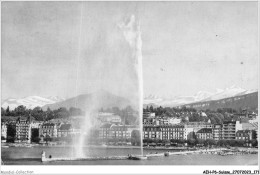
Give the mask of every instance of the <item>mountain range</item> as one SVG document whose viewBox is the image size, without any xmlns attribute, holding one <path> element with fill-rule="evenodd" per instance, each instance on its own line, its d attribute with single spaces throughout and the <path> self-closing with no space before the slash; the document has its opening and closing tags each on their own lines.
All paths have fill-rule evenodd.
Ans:
<svg viewBox="0 0 260 175">
<path fill-rule="evenodd" d="M 64 100 L 66 100 L 57 96 L 52 96 L 44 98 L 45 97 L 35 96 L 29 96 L 27 97 L 18 99 L 12 98 L 7 99 L 3 101 L 2 102 L 2 106 L 3 108 L 7 108 L 9 105 L 9 109 L 12 110 L 16 108 L 16 107 L 22 105 L 27 107 L 25 108 L 32 109 L 38 106 L 41 107 L 48 104 L 51 104 L 59 102 Z"/>
<path fill-rule="evenodd" d="M 196 103 L 200 102 L 213 101 L 219 100 L 227 98 L 249 94 L 256 92 L 258 92 L 258 90 L 246 90 L 242 88 L 235 86 L 231 86 L 231 87 L 224 89 L 218 89 L 214 92 L 199 91 L 199 92 L 192 96 L 179 96 L 164 98 L 157 96 L 153 95 L 149 95 L 144 98 L 144 107 L 152 105 L 154 106 L 171 107 L 175 107 L 184 105 L 189 104 Z"/>
<path fill-rule="evenodd" d="M 117 96 L 106 91 L 101 90 L 96 92 L 88 94 L 83 94 L 72 98 L 66 99 L 61 98 L 57 96 L 53 96 L 45 98 L 38 96 L 31 96 L 19 99 L 7 99 L 2 102 L 2 107 L 5 108 L 9 107 L 11 110 L 20 105 L 23 105 L 30 109 L 32 109 L 38 106 L 43 108 L 45 111 L 48 107 L 51 109 L 56 109 L 62 107 L 70 108 L 71 107 L 77 107 L 83 110 L 93 107 L 106 108 L 116 107 L 123 108 L 129 105 L 135 108 L 138 106 L 126 98 Z M 154 106 L 173 107 L 181 106 L 185 105 L 200 106 L 199 104 L 203 105 L 204 103 L 212 101 L 216 102 L 222 99 L 227 99 L 235 97 L 243 96 L 247 97 L 246 94 L 258 94 L 258 90 L 246 90 L 236 86 L 232 86 L 232 87 L 224 89 L 218 89 L 214 92 L 199 91 L 199 92 L 192 96 L 178 96 L 165 98 L 154 95 L 149 95 L 144 98 L 144 107 L 152 105 Z M 255 104 L 252 106 L 257 106 L 257 98 L 253 97 L 253 102 L 247 102 Z M 240 106 L 245 102 L 239 102 Z M 213 104 L 214 108 L 217 106 Z M 247 98 L 240 98 L 243 99 L 249 99 Z"/>
</svg>

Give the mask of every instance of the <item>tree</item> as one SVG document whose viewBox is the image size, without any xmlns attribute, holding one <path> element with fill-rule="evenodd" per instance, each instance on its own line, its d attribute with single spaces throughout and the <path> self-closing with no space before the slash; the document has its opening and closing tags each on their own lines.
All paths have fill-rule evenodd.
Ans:
<svg viewBox="0 0 260 175">
<path fill-rule="evenodd" d="M 245 142 L 244 140 L 236 140 L 235 146 L 239 146 L 240 147 L 244 146 Z"/>
<path fill-rule="evenodd" d="M 148 105 L 147 105 L 145 110 L 144 108 L 144 112 L 150 112 Z"/>
<path fill-rule="evenodd" d="M 229 146 L 233 146 L 231 147 L 236 146 L 236 140 L 227 140 L 227 145 Z"/>
<path fill-rule="evenodd" d="M 196 140 L 194 139 L 188 139 L 187 143 L 188 143 L 189 146 L 194 146 L 196 144 Z"/>
<path fill-rule="evenodd" d="M 80 108 L 70 107 L 69 110 L 69 115 L 72 116 L 82 115 L 82 112 Z M 102 109 L 103 111 L 103 108 Z"/>
<path fill-rule="evenodd" d="M 165 144 L 170 144 L 170 140 L 162 140 L 162 143 Z"/>
<path fill-rule="evenodd" d="M 188 111 L 186 106 L 182 106 L 184 107 L 181 107 L 181 111 L 183 112 L 187 112 Z"/>
<path fill-rule="evenodd" d="M 176 143 L 183 144 L 185 143 L 185 140 L 181 139 L 176 141 L 178 142 Z"/>
<path fill-rule="evenodd" d="M 211 117 L 209 118 L 212 124 L 217 124 L 217 123 L 214 117 Z"/>
<path fill-rule="evenodd" d="M 68 118 L 69 116 L 69 111 L 64 107 L 62 107 L 57 110 L 55 110 L 55 117 L 58 118 Z"/>
<path fill-rule="evenodd" d="M 44 121 L 45 117 L 44 119 L 45 115 L 42 109 L 40 109 L 42 108 L 38 106 L 34 108 L 30 113 L 36 120 L 40 121 Z"/>
<path fill-rule="evenodd" d="M 230 144 L 229 140 L 219 140 L 217 143 L 218 146 L 229 146 Z"/>
<path fill-rule="evenodd" d="M 204 146 L 212 146 L 217 144 L 215 140 L 211 139 L 207 139 L 204 144 L 206 145 Z"/>
<path fill-rule="evenodd" d="M 154 112 L 154 109 L 152 105 L 151 104 L 149 111 L 150 112 Z"/>
<path fill-rule="evenodd" d="M 199 115 L 198 113 L 192 113 L 192 114 L 189 119 L 189 121 L 194 122 L 199 122 L 203 120 Z"/>
<path fill-rule="evenodd" d="M 48 135 L 46 135 L 44 139 L 45 142 L 47 143 L 52 141 L 53 139 Z"/>
<path fill-rule="evenodd" d="M 181 120 L 182 123 L 184 123 L 188 122 L 185 117 L 182 117 Z"/>
<path fill-rule="evenodd" d="M 202 145 L 203 144 L 204 146 L 205 140 L 201 139 L 196 139 L 196 144 L 198 144 Z"/>
<path fill-rule="evenodd" d="M 165 109 L 164 107 L 165 113 L 165 115 L 168 117 L 173 117 L 174 113 L 172 109 L 173 108 L 167 107 Z"/>
<path fill-rule="evenodd" d="M 1 109 L 1 116 L 5 116 L 6 114 L 6 112 L 4 108 L 2 106 Z"/>
<path fill-rule="evenodd" d="M 219 108 L 217 110 L 218 113 L 223 113 L 223 109 Z"/>
<path fill-rule="evenodd" d="M 148 143 L 152 143 L 153 141 L 153 140 L 149 138 L 144 140 L 147 140 L 144 142 Z"/>
<path fill-rule="evenodd" d="M 14 109 L 14 114 L 17 116 L 23 116 L 27 114 L 26 107 L 22 105 L 19 106 Z"/>
<path fill-rule="evenodd" d="M 258 140 L 254 139 L 250 140 L 250 142 L 254 148 L 255 147 L 258 146 Z"/>
<path fill-rule="evenodd" d="M 6 112 L 6 116 L 10 116 L 10 111 L 9 106 L 8 106 L 5 112 Z"/>
</svg>

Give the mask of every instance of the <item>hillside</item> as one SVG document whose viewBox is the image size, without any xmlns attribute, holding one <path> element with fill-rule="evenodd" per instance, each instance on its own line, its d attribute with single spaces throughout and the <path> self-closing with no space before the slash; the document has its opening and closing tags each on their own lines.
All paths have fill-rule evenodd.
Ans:
<svg viewBox="0 0 260 175">
<path fill-rule="evenodd" d="M 128 99 L 114 95 L 108 92 L 104 91 L 97 91 L 97 92 L 89 94 L 83 94 L 66 100 L 52 104 L 50 104 L 43 106 L 43 110 L 47 110 L 48 107 L 53 110 L 53 109 L 57 109 L 61 107 L 66 107 L 68 110 L 70 107 L 74 107 L 79 108 L 84 111 L 87 109 L 98 109 L 102 108 L 106 109 L 107 108 L 118 107 L 122 109 L 129 105 L 135 108 L 135 107 Z"/>
<path fill-rule="evenodd" d="M 215 110 L 219 108 L 232 108 L 237 110 L 242 109 L 247 109 L 256 110 L 258 107 L 258 92 L 254 92 L 252 93 L 246 94 L 233 97 L 226 98 L 218 100 L 211 100 L 207 101 L 199 102 L 183 105 L 183 106 L 190 107 L 201 110 L 207 110 L 205 109 Z"/>
</svg>

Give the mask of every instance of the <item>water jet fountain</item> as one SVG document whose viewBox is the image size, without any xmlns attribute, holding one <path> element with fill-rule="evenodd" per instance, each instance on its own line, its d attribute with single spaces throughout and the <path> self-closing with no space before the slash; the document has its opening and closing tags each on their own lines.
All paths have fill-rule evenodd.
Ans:
<svg viewBox="0 0 260 175">
<path fill-rule="evenodd" d="M 139 133 L 140 141 L 140 154 L 135 155 L 131 155 L 127 152 L 123 155 L 113 156 L 115 155 L 94 156 L 88 153 L 92 152 L 88 148 L 86 152 L 86 145 L 88 141 L 89 137 L 93 137 L 90 134 L 91 130 L 99 128 L 99 123 L 97 122 L 98 108 L 103 106 L 100 106 L 100 101 L 103 98 L 98 95 L 93 97 L 91 103 L 92 105 L 86 109 L 86 113 L 82 122 L 81 123 L 81 133 L 78 139 L 75 139 L 74 148 L 74 154 L 72 157 L 52 158 L 46 158 L 44 153 L 42 156 L 42 162 L 49 161 L 66 161 L 79 160 L 83 161 L 88 160 L 127 160 L 125 159 L 132 160 L 145 160 L 148 158 L 143 155 L 142 131 L 143 129 L 142 123 L 143 109 L 143 86 L 142 63 L 142 44 L 140 26 L 133 14 L 128 20 L 117 25 L 117 29 L 118 33 L 116 33 L 125 39 L 119 41 L 127 42 L 127 46 L 130 51 L 128 56 L 130 61 L 134 67 L 134 72 L 132 72 L 136 75 L 136 79 L 138 98 L 138 126 L 140 134 Z M 77 108 L 76 104 L 79 103 L 75 101 L 75 105 Z M 82 17 L 81 18 L 81 25 L 82 23 Z M 82 16 L 82 11 L 80 15 Z M 77 89 L 77 83 L 76 86 Z"/>
</svg>

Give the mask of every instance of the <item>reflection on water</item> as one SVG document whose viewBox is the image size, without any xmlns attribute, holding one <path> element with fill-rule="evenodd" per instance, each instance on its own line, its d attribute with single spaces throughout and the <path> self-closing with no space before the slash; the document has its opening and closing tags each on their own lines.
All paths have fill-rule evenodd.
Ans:
<svg viewBox="0 0 260 175">
<path fill-rule="evenodd" d="M 113 160 L 105 161 L 107 160 L 85 161 L 69 161 L 49 162 L 41 163 L 40 158 L 42 149 L 46 152 L 46 156 L 52 155 L 52 157 L 67 157 L 74 153 L 71 148 L 61 147 L 41 147 L 33 148 L 6 148 L 2 149 L 2 159 L 6 165 L 258 165 L 258 154 L 240 155 L 227 156 L 211 155 L 202 155 L 198 154 L 190 155 L 175 155 L 167 157 L 158 157 L 150 158 L 144 161 L 122 160 Z M 121 156 L 126 154 L 140 154 L 140 149 L 134 148 L 91 148 L 90 150 L 91 156 Z M 163 150 L 144 150 L 144 154 L 148 154 L 151 152 L 155 153 L 166 152 Z M 89 150 L 89 147 L 84 150 Z"/>
</svg>

